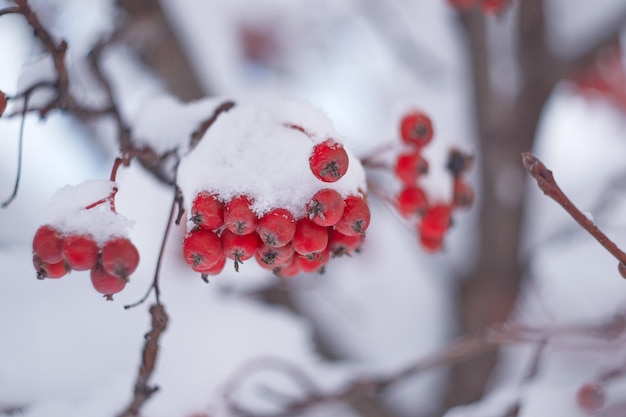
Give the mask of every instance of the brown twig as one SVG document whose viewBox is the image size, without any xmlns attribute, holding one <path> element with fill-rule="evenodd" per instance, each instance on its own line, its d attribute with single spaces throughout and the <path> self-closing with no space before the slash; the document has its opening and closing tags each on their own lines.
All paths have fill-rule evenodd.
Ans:
<svg viewBox="0 0 626 417">
<path fill-rule="evenodd" d="M 30 98 L 30 94 L 24 95 L 24 106 L 22 110 L 22 117 L 20 123 L 18 139 L 17 171 L 14 185 L 12 193 L 0 206 L 2 208 L 6 208 L 14 199 L 17 195 L 18 190 L 21 177 L 22 166 L 23 156 L 23 144 L 24 130 L 26 115 L 26 110 L 28 107 L 28 103 Z"/>
<path fill-rule="evenodd" d="M 159 389 L 158 386 L 149 386 L 149 379 L 154 371 L 159 349 L 159 339 L 167 327 L 168 317 L 163 304 L 158 303 L 150 306 L 151 324 L 151 329 L 145 336 L 145 342 L 142 354 L 142 358 L 138 374 L 133 393 L 134 394 L 129 404 L 117 417 L 134 417 L 139 415 L 139 411 L 147 400 Z"/>
<path fill-rule="evenodd" d="M 221 113 L 227 112 L 235 106 L 235 103 L 232 101 L 226 101 L 217 107 L 212 115 L 200 124 L 200 125 L 192 134 L 190 140 L 190 149 L 193 149 L 199 142 L 206 132 L 217 119 Z"/>
<path fill-rule="evenodd" d="M 551 171 L 536 157 L 530 153 L 523 153 L 522 157 L 525 168 L 532 177 L 536 180 L 538 187 L 542 190 L 544 194 L 551 198 L 564 208 L 576 222 L 588 232 L 610 253 L 619 261 L 618 269 L 621 275 L 626 278 L 626 254 L 583 213 L 575 206 L 563 192 L 557 184 Z"/>
</svg>

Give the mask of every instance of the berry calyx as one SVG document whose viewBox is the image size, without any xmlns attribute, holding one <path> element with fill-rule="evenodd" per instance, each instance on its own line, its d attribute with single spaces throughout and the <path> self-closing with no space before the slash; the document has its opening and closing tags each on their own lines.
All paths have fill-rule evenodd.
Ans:
<svg viewBox="0 0 626 417">
<path fill-rule="evenodd" d="M 428 161 L 418 152 L 409 152 L 398 155 L 394 169 L 394 172 L 404 185 L 409 186 L 415 185 L 419 178 L 421 176 L 427 173 L 429 169 Z"/>
<path fill-rule="evenodd" d="M 96 265 L 99 251 L 98 246 L 91 236 L 83 235 L 69 235 L 63 241 L 63 245 L 62 249 L 63 257 L 71 269 L 79 271 L 91 270 Z"/>
<path fill-rule="evenodd" d="M 219 237 L 212 231 L 201 229 L 190 231 L 183 241 L 183 254 L 186 261 L 194 271 L 202 273 L 208 273 L 220 260 L 224 256 L 222 243 Z"/>
<path fill-rule="evenodd" d="M 105 243 L 102 249 L 102 266 L 107 273 L 126 280 L 137 268 L 139 261 L 139 252 L 129 239 L 125 238 L 115 238 Z"/>
<path fill-rule="evenodd" d="M 345 206 L 343 215 L 341 219 L 334 227 L 338 232 L 351 236 L 360 235 L 364 234 L 370 223 L 370 211 L 367 202 L 362 197 L 355 195 L 351 195 L 345 199 Z"/>
<path fill-rule="evenodd" d="M 412 215 L 422 215 L 425 211 L 428 204 L 427 195 L 420 187 L 414 186 L 409 186 L 404 188 L 403 188 L 397 197 L 397 203 L 396 203 L 398 210 L 404 217 L 408 217 Z"/>
<path fill-rule="evenodd" d="M 261 267 L 272 270 L 278 267 L 288 264 L 293 256 L 294 252 L 293 245 L 289 244 L 281 247 L 274 247 L 263 244 L 261 244 L 258 248 L 255 254 L 255 258 Z"/>
<path fill-rule="evenodd" d="M 239 235 L 234 233 L 228 229 L 225 229 L 222 234 L 221 237 L 224 253 L 226 257 L 235 261 L 235 268 L 238 272 L 238 264 L 246 260 L 251 258 L 255 255 L 259 240 L 258 234 L 254 233 L 243 235 Z"/>
<path fill-rule="evenodd" d="M 328 241 L 328 233 L 327 228 L 319 225 L 305 218 L 298 221 L 296 225 L 296 231 L 292 240 L 292 244 L 295 251 L 299 254 L 304 256 L 309 255 L 316 254 L 322 251 L 327 247 Z"/>
<path fill-rule="evenodd" d="M 7 105 L 7 98 L 5 94 L 1 91 L 0 92 L 0 117 L 1 117 L 6 109 Z"/>
<path fill-rule="evenodd" d="M 287 245 L 294 236 L 296 228 L 296 223 L 294 217 L 288 210 L 281 208 L 275 208 L 263 216 L 259 221 L 256 230 L 263 243 L 266 245 L 274 247 L 281 247 Z"/>
<path fill-rule="evenodd" d="M 325 249 L 311 256 L 304 256 L 299 258 L 299 265 L 301 270 L 308 273 L 323 272 L 324 267 L 330 259 L 330 251 L 327 246 Z"/>
<path fill-rule="evenodd" d="M 258 223 L 257 215 L 250 209 L 251 203 L 247 196 L 243 195 L 234 198 L 225 205 L 224 214 L 224 223 L 230 232 L 240 235 L 246 235 L 254 232 Z"/>
<path fill-rule="evenodd" d="M 274 274 L 282 278 L 287 278 L 292 277 L 296 275 L 301 272 L 301 268 L 300 263 L 301 258 L 298 256 L 293 256 L 291 260 L 288 264 L 279 267 L 274 270 Z"/>
<path fill-rule="evenodd" d="M 433 129 L 431 120 L 427 115 L 419 111 L 414 111 L 407 114 L 401 119 L 400 126 L 400 132 L 402 140 L 408 144 L 417 147 L 418 149 L 424 147 L 432 140 L 433 134 Z"/>
<path fill-rule="evenodd" d="M 218 199 L 216 195 L 205 192 L 202 192 L 197 195 L 192 204 L 191 213 L 191 220 L 197 227 L 209 230 L 214 230 L 220 228 L 224 223 L 224 204 L 220 201 Z"/>
<path fill-rule="evenodd" d="M 43 279 L 48 278 L 55 279 L 60 278 L 67 274 L 69 270 L 64 260 L 62 260 L 56 263 L 48 263 L 44 262 L 41 258 L 36 255 L 33 255 L 33 264 L 37 272 L 37 279 Z"/>
<path fill-rule="evenodd" d="M 593 383 L 588 383 L 580 387 L 576 395 L 576 399 L 579 406 L 588 413 L 592 413 L 597 411 L 605 405 L 607 396 L 603 385 L 600 383 L 591 382 Z"/>
<path fill-rule="evenodd" d="M 36 232 L 33 241 L 33 253 L 39 257 L 44 262 L 48 264 L 55 264 L 63 260 L 63 255 L 62 251 L 63 243 L 63 239 L 58 230 L 48 225 L 43 225 Z"/>
<path fill-rule="evenodd" d="M 102 266 L 96 266 L 91 271 L 91 281 L 93 286 L 96 291 L 104 295 L 107 300 L 112 301 L 113 299 L 113 295 L 123 290 L 127 282 L 125 279 L 108 273 Z"/>
<path fill-rule="evenodd" d="M 346 174 L 349 164 L 349 158 L 343 146 L 339 143 L 332 139 L 328 139 L 315 145 L 309 159 L 310 168 L 313 174 L 319 179 L 324 182 L 336 182 Z"/>
<path fill-rule="evenodd" d="M 315 194 L 307 205 L 307 213 L 310 220 L 321 226 L 334 226 L 341 218 L 344 211 L 344 202 L 342 196 L 335 190 L 327 188 L 319 191 Z"/>
<path fill-rule="evenodd" d="M 329 229 L 329 236 L 328 247 L 332 256 L 337 256 L 350 255 L 351 253 L 359 250 L 364 240 L 364 235 L 360 234 L 351 236 L 346 235 L 334 229 Z"/>
</svg>

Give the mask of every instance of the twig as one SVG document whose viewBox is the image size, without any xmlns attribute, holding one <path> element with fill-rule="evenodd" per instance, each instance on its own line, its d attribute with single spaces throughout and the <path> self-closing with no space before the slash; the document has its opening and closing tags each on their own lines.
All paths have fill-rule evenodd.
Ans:
<svg viewBox="0 0 626 417">
<path fill-rule="evenodd" d="M 216 108 L 214 112 L 211 116 L 201 123 L 199 127 L 192 133 L 190 140 L 190 149 L 193 149 L 199 142 L 206 132 L 217 119 L 221 113 L 226 112 L 233 108 L 235 106 L 235 102 L 231 101 L 226 101 Z"/>
<path fill-rule="evenodd" d="M 536 157 L 530 153 L 523 153 L 522 156 L 524 166 L 530 175 L 536 180 L 539 187 L 545 195 L 551 198 L 564 208 L 576 222 L 592 235 L 603 247 L 619 261 L 618 269 L 621 275 L 626 278 L 626 254 L 609 238 L 584 214 L 573 204 L 560 188 L 556 182 L 551 171 Z"/>
<path fill-rule="evenodd" d="M 138 416 L 140 410 L 146 401 L 159 389 L 158 386 L 152 386 L 148 385 L 149 380 L 155 368 L 159 347 L 158 343 L 161 335 L 167 326 L 168 318 L 163 304 L 155 304 L 150 307 L 151 323 L 151 330 L 145 335 L 145 342 L 142 354 L 142 359 L 134 389 L 134 395 L 126 409 L 116 416 L 119 417 L 133 417 Z"/>
<path fill-rule="evenodd" d="M 19 133 L 18 140 L 18 152 L 17 171 L 13 191 L 9 198 L 4 201 L 0 206 L 0 207 L 5 208 L 13 201 L 17 194 L 19 186 L 21 175 L 23 156 L 23 142 L 24 130 L 26 115 L 26 111 L 28 107 L 28 103 L 30 98 L 30 94 L 24 96 L 24 106 L 22 110 L 22 117 L 20 123 Z"/>
</svg>

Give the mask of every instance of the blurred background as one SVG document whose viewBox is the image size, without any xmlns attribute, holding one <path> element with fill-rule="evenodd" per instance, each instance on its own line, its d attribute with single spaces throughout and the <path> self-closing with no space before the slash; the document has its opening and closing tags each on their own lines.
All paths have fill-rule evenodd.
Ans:
<svg viewBox="0 0 626 417">
<path fill-rule="evenodd" d="M 601 380 L 607 397 L 599 415 L 624 415 L 626 353 L 622 323 L 626 298 L 626 284 L 617 272 L 617 261 L 529 181 L 519 153 L 531 150 L 544 161 L 570 199 L 619 245 L 626 244 L 625 198 L 626 71 L 622 45 L 626 23 L 624 0 L 513 0 L 485 13 L 482 0 L 465 8 L 445 0 L 205 0 L 33 0 L 28 2 L 53 35 L 67 41 L 71 89 L 85 104 L 102 105 L 104 96 L 89 69 L 86 57 L 99 40 L 115 38 L 102 57 L 103 70 L 112 82 L 115 100 L 129 124 L 149 99 L 167 94 L 186 102 L 208 96 L 231 98 L 253 94 L 279 95 L 308 101 L 327 115 L 357 155 L 366 156 L 397 140 L 400 115 L 417 107 L 432 118 L 436 137 L 424 152 L 432 167 L 424 185 L 432 199 L 450 199 L 451 180 L 445 169 L 448 151 L 454 146 L 477 156 L 468 180 L 476 190 L 477 202 L 470 210 L 457 212 L 441 253 L 428 253 L 420 246 L 414 226 L 399 216 L 390 202 L 371 194 L 372 222 L 360 255 L 334 259 L 323 274 L 303 274 L 285 283 L 250 263 L 237 273 L 229 268 L 206 285 L 183 262 L 180 242 L 185 231 L 178 227 L 170 235 L 161 273 L 162 300 L 171 316 L 152 382 L 161 387 L 140 413 L 145 416 L 228 416 L 234 413 L 224 393 L 246 362 L 265 360 L 267 371 L 245 381 L 235 399 L 257 415 L 318 415 L 379 417 L 588 415 L 575 397 L 581 384 Z M 86 120 L 67 112 L 53 111 L 43 120 L 27 115 L 24 132 L 23 168 L 17 197 L 0 215 L 0 416 L 15 407 L 25 416 L 116 416 L 130 399 L 149 317 L 146 305 L 125 311 L 122 306 L 140 299 L 150 285 L 172 198 L 171 191 L 137 163 L 119 173 L 118 211 L 135 223 L 130 233 L 143 258 L 131 284 L 109 304 L 91 289 L 87 273 L 76 272 L 61 280 L 36 281 L 32 265 L 32 239 L 57 188 L 107 176 L 119 149 L 112 120 Z M 417 361 L 427 361 L 466 338 L 505 321 L 537 329 L 541 343 L 527 340 L 477 354 L 466 354 L 405 378 L 379 395 L 361 395 L 297 412 L 285 410 L 284 401 L 303 395 L 285 375 L 271 366 L 273 358 L 288 361 L 310 375 L 323 392 L 333 393 L 355 380 L 394 375 Z M 45 53 L 21 15 L 0 16 L 0 90 L 12 96 L 36 81 L 54 79 Z M 0 118 L 0 198 L 10 196 L 18 165 L 19 117 Z M 389 197 L 398 191 L 392 174 L 383 170 L 367 176 Z M 20 107 L 10 102 L 8 114 Z"/>
</svg>

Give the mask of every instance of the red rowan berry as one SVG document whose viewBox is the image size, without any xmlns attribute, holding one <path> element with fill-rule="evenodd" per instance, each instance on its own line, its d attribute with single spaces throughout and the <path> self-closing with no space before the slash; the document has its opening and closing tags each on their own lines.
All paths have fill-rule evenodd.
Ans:
<svg viewBox="0 0 626 417">
<path fill-rule="evenodd" d="M 224 256 L 222 243 L 219 237 L 212 231 L 201 229 L 190 231 L 183 241 L 183 254 L 186 261 L 194 271 L 203 273 L 207 272 L 219 262 L 220 258 Z"/>
<path fill-rule="evenodd" d="M 367 202 L 362 197 L 355 195 L 351 195 L 345 199 L 345 206 L 343 215 L 341 219 L 334 227 L 338 232 L 352 236 L 362 234 L 364 234 L 370 223 L 370 211 Z"/>
<path fill-rule="evenodd" d="M 481 0 L 480 5 L 481 8 L 484 13 L 494 15 L 500 14 L 508 4 L 511 0 Z"/>
<path fill-rule="evenodd" d="M 1 91 L 0 92 L 0 117 L 1 117 L 6 109 L 7 105 L 7 98 L 5 94 Z"/>
<path fill-rule="evenodd" d="M 577 402 L 580 407 L 587 412 L 590 413 L 596 412 L 604 406 L 606 402 L 606 392 L 603 385 L 600 383 L 591 382 L 584 385 L 579 389 L 576 395 Z"/>
<path fill-rule="evenodd" d="M 435 252 L 441 249 L 443 245 L 443 235 L 439 236 L 430 236 L 423 233 L 420 233 L 419 237 L 421 245 L 429 252 Z"/>
<path fill-rule="evenodd" d="M 98 246 L 91 236 L 85 235 L 72 235 L 64 237 L 63 242 L 62 252 L 65 260 L 71 269 L 79 271 L 90 270 L 96 265 L 99 251 Z"/>
<path fill-rule="evenodd" d="M 432 123 L 429 117 L 420 111 L 414 111 L 407 114 L 401 119 L 400 126 L 401 139 L 408 144 L 421 148 L 427 145 L 432 140 L 433 134 L 433 130 Z"/>
<path fill-rule="evenodd" d="M 359 251 L 364 239 L 364 235 L 360 234 L 348 236 L 334 229 L 329 229 L 329 235 L 328 248 L 333 256 L 337 256 L 348 255 L 355 251 Z"/>
<path fill-rule="evenodd" d="M 308 255 L 320 252 L 326 248 L 328 243 L 328 232 L 326 227 L 321 226 L 305 218 L 299 220 L 296 225 L 296 231 L 292 240 L 292 244 L 295 251 L 301 255 Z"/>
<path fill-rule="evenodd" d="M 139 261 L 139 252 L 129 239 L 125 238 L 115 238 L 105 243 L 102 249 L 102 265 L 105 271 L 110 274 L 126 280 L 137 268 Z"/>
<path fill-rule="evenodd" d="M 428 161 L 418 152 L 409 152 L 398 155 L 394 169 L 394 172 L 404 185 L 410 186 L 415 185 L 421 175 L 423 175 L 427 173 L 429 169 Z"/>
<path fill-rule="evenodd" d="M 290 242 L 294 235 L 296 228 L 296 223 L 294 217 L 288 210 L 281 208 L 275 208 L 259 219 L 256 231 L 265 245 L 276 247 L 280 247 L 285 245 Z"/>
<path fill-rule="evenodd" d="M 228 229 L 225 229 L 222 234 L 221 237 L 224 253 L 226 257 L 235 261 L 235 268 L 238 272 L 238 264 L 254 256 L 255 255 L 259 240 L 258 234 L 254 233 L 243 235 L 239 235 L 232 232 Z"/>
<path fill-rule="evenodd" d="M 292 277 L 296 275 L 301 272 L 300 257 L 294 255 L 291 259 L 291 261 L 285 265 L 279 267 L 273 270 L 276 275 L 282 278 L 287 278 Z"/>
<path fill-rule="evenodd" d="M 319 191 L 315 194 L 307 205 L 307 211 L 309 219 L 320 226 L 334 226 L 341 218 L 344 211 L 344 201 L 342 196 L 336 190 L 326 188 Z"/>
<path fill-rule="evenodd" d="M 214 230 L 220 228 L 224 223 L 224 204 L 220 201 L 218 199 L 216 195 L 205 192 L 202 192 L 197 195 L 193 202 L 191 210 L 191 219 L 196 225 L 198 227 L 209 230 Z"/>
<path fill-rule="evenodd" d="M 37 278 L 40 279 L 49 278 L 53 279 L 60 278 L 67 274 L 69 270 L 64 260 L 54 263 L 48 263 L 44 262 L 41 258 L 36 255 L 33 255 L 33 264 L 37 272 Z"/>
<path fill-rule="evenodd" d="M 415 186 L 409 186 L 404 188 L 403 188 L 397 197 L 397 209 L 403 216 L 408 217 L 415 214 L 420 215 L 424 213 L 428 204 L 426 193 L 419 187 Z"/>
<path fill-rule="evenodd" d="M 262 244 L 256 250 L 255 257 L 260 266 L 264 268 L 273 270 L 277 267 L 285 265 L 290 262 L 294 252 L 293 244 L 288 244 L 281 247 L 274 247 Z"/>
<path fill-rule="evenodd" d="M 62 248 L 63 246 L 63 239 L 58 230 L 48 225 L 44 225 L 39 228 L 36 233 L 33 240 L 33 253 L 37 255 L 43 262 L 50 264 L 55 264 L 63 260 Z"/>
<path fill-rule="evenodd" d="M 96 291 L 104 295 L 109 300 L 113 300 L 113 295 L 123 290 L 126 284 L 126 279 L 110 274 L 102 267 L 98 265 L 91 270 L 91 282 Z"/>
<path fill-rule="evenodd" d="M 305 256 L 299 258 L 299 265 L 301 270 L 308 273 L 321 272 L 322 268 L 326 265 L 330 257 L 330 251 L 327 246 L 324 250 L 313 255 Z"/>
<path fill-rule="evenodd" d="M 211 275 L 218 275 L 224 269 L 226 262 L 226 257 L 223 252 L 222 252 L 220 257 L 218 261 L 212 266 L 203 271 L 202 272 L 203 278 L 206 278 L 206 276 Z"/>
<path fill-rule="evenodd" d="M 310 168 L 313 174 L 319 179 L 324 182 L 336 182 L 346 174 L 349 164 L 349 159 L 343 145 L 331 139 L 326 139 L 325 141 L 315 145 L 309 159 Z"/>
<path fill-rule="evenodd" d="M 420 234 L 426 238 L 431 239 L 438 239 L 443 237 L 443 236 L 451 225 L 451 206 L 444 204 L 437 204 L 428 208 L 425 213 L 419 226 Z"/>
<path fill-rule="evenodd" d="M 258 223 L 258 219 L 255 213 L 250 209 L 251 201 L 244 195 L 234 198 L 225 205 L 224 216 L 224 222 L 228 230 L 239 235 L 246 235 L 254 232 Z"/>
<path fill-rule="evenodd" d="M 458 177 L 454 179 L 453 204 L 454 202 L 455 207 L 466 208 L 471 207 L 473 204 L 475 196 L 474 197 L 474 192 L 470 185 L 465 182 L 462 178 Z"/>
</svg>

